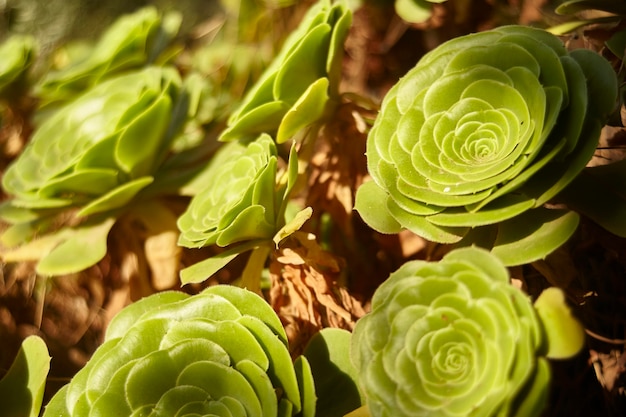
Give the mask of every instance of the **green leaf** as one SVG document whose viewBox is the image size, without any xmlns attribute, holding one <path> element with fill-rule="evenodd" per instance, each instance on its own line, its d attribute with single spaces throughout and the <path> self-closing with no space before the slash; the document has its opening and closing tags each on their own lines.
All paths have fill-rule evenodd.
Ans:
<svg viewBox="0 0 626 417">
<path fill-rule="evenodd" d="M 162 142 L 169 125 L 172 103 L 170 97 L 163 95 L 145 109 L 141 109 L 141 114 L 136 115 L 133 121 L 126 126 L 123 131 L 118 134 L 115 152 L 116 159 L 122 169 L 134 178 L 149 175 L 154 170 L 155 157 L 159 156 L 160 150 L 163 146 Z"/>
<path fill-rule="evenodd" d="M 395 9 L 397 14 L 405 21 L 413 23 L 422 23 L 428 20 L 432 14 L 432 2 L 425 0 L 395 0 Z"/>
<path fill-rule="evenodd" d="M 574 212 L 568 210 L 537 208 L 529 211 L 515 218 L 502 223 L 498 225 L 498 235 L 491 252 L 503 261 L 505 265 L 509 266 L 526 264 L 541 259 L 562 245 L 573 235 L 579 224 L 579 216 Z"/>
<path fill-rule="evenodd" d="M 360 407 L 365 400 L 358 388 L 358 381 L 357 372 L 350 359 L 350 347 L 351 333 L 343 329 L 331 328 L 325 328 L 312 337 L 303 354 L 309 361 L 315 383 L 315 391 L 317 396 L 316 415 L 328 417 L 342 417 L 347 413 Z"/>
<path fill-rule="evenodd" d="M 294 218 L 285 224 L 276 234 L 273 238 L 273 240 L 277 248 L 281 241 L 292 234 L 300 229 L 307 220 L 309 220 L 312 215 L 313 211 L 312 207 L 307 207 L 296 214 Z"/>
<path fill-rule="evenodd" d="M 17 355 L 8 371 L 0 381 L 0 396 L 2 403 L 0 410 L 0 417 L 39 417 L 47 377 L 50 367 L 50 357 L 45 343 L 39 336 L 28 336 L 22 343 Z"/>
<path fill-rule="evenodd" d="M 393 234 L 398 233 L 402 230 L 402 226 L 389 212 L 386 208 L 385 202 L 388 197 L 387 193 L 373 181 L 369 181 L 362 184 L 357 190 L 355 202 L 355 208 L 359 214 L 368 225 L 380 233 Z"/>
<path fill-rule="evenodd" d="M 603 0 L 570 0 L 562 3 L 555 8 L 556 13 L 563 15 L 574 14 L 582 11 L 593 10 L 598 10 L 616 14 L 626 15 L 626 5 L 619 1 Z"/>
<path fill-rule="evenodd" d="M 297 134 L 300 130 L 305 128 L 322 117 L 329 99 L 328 94 L 328 89 L 329 83 L 327 78 L 321 78 L 311 84 L 287 112 L 280 123 L 276 136 L 276 142 L 280 144 L 285 142 Z"/>
<path fill-rule="evenodd" d="M 233 247 L 209 258 L 192 265 L 181 270 L 180 274 L 181 282 L 184 285 L 191 283 L 199 283 L 205 281 L 218 271 L 224 267 L 242 253 L 251 250 L 259 244 L 259 241 L 250 241 Z"/>
<path fill-rule="evenodd" d="M 546 357 L 553 359 L 563 359 L 571 357 L 575 355 L 581 350 L 584 345 L 585 339 L 585 333 L 581 324 L 573 315 L 571 310 L 567 304 L 562 290 L 556 287 L 551 287 L 544 290 L 536 300 L 534 306 L 543 324 L 547 341 L 547 350 Z"/>
<path fill-rule="evenodd" d="M 612 164 L 587 168 L 564 190 L 557 197 L 558 201 L 565 203 L 568 207 L 586 216 L 610 232 L 621 237 L 626 237 L 626 195 L 625 191 L 626 181 L 626 159 Z"/>
<path fill-rule="evenodd" d="M 298 386 L 301 394 L 302 402 L 302 409 L 299 415 L 302 417 L 314 417 L 320 414 L 316 414 L 316 404 L 317 398 L 314 381 L 310 365 L 305 356 L 299 356 L 294 362 L 294 366 L 298 382 Z"/>
<path fill-rule="evenodd" d="M 91 219 L 85 224 L 81 225 L 74 229 L 65 229 L 69 232 L 65 240 L 57 246 L 41 259 L 36 268 L 37 273 L 44 275 L 55 276 L 68 274 L 81 271 L 97 263 L 106 255 L 107 249 L 107 239 L 109 232 L 114 224 L 116 219 L 111 216 L 97 222 Z"/>
<path fill-rule="evenodd" d="M 127 205 L 140 191 L 148 186 L 154 181 L 154 177 L 142 177 L 126 183 L 114 189 L 108 193 L 94 200 L 80 210 L 77 214 L 79 216 L 86 216 L 111 210 Z"/>
</svg>

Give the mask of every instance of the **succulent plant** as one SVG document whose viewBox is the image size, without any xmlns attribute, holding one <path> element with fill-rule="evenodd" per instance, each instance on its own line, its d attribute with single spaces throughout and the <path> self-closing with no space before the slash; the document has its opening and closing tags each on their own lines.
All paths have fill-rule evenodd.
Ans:
<svg viewBox="0 0 626 417">
<path fill-rule="evenodd" d="M 496 257 L 483 249 L 468 247 L 452 251 L 439 262 L 412 261 L 405 264 L 388 278 L 374 293 L 371 312 L 357 322 L 351 342 L 352 360 L 358 371 L 358 380 L 372 416 L 524 416 L 538 415 L 546 403 L 551 373 L 546 356 L 562 358 L 577 353 L 584 341 L 583 330 L 565 303 L 561 290 L 552 288 L 541 294 L 534 308 L 527 296 L 510 284 L 507 270 Z"/>
<path fill-rule="evenodd" d="M 150 67 L 144 70 L 114 78 L 97 86 L 63 108 L 48 119 L 36 130 L 29 144 L 7 170 L 2 180 L 3 189 L 13 196 L 11 206 L 32 209 L 50 209 L 62 207 L 81 207 L 80 215 L 85 215 L 120 207 L 153 180 L 152 176 L 167 154 L 169 144 L 183 121 L 175 110 L 185 102 L 179 76 L 173 68 Z"/>
<path fill-rule="evenodd" d="M 121 17 L 111 25 L 94 46 L 82 57 L 59 70 L 49 72 L 41 81 L 37 87 L 37 94 L 42 100 L 42 105 L 67 101 L 107 78 L 122 72 L 154 64 L 160 59 L 168 59 L 159 57 L 170 44 L 177 32 L 181 22 L 181 16 L 177 13 L 173 12 L 161 17 L 155 7 L 145 7 L 133 13 Z"/>
<path fill-rule="evenodd" d="M 137 301 L 117 314 L 108 327 L 104 341 L 83 369 L 51 399 L 45 410 L 45 417 L 101 415 L 114 416 L 190 416 L 204 415 L 227 416 L 312 416 L 315 410 L 315 392 L 308 362 L 302 357 L 293 362 L 289 354 L 285 334 L 278 317 L 262 298 L 246 290 L 231 286 L 214 286 L 193 297 L 180 292 L 162 292 Z"/>
<path fill-rule="evenodd" d="M 35 40 L 32 36 L 26 35 L 12 35 L 0 45 L 0 79 L 0 98 L 8 94 L 8 91 L 12 85 L 19 84 L 33 62 L 37 48 Z"/>
<path fill-rule="evenodd" d="M 181 231 L 180 244 L 185 247 L 196 248 L 216 244 L 223 247 L 245 240 L 266 238 L 271 239 L 276 231 L 277 199 L 275 195 L 277 184 L 277 151 L 275 142 L 266 134 L 249 143 L 232 142 L 222 147 L 211 161 L 211 166 L 206 172 L 207 181 L 203 190 L 194 197 L 184 214 L 179 219 L 178 224 Z"/>
<path fill-rule="evenodd" d="M 179 243 L 183 247 L 198 248 L 213 245 L 229 248 L 225 252 L 184 269 L 181 273 L 183 283 L 203 281 L 241 253 L 254 249 L 248 265 L 257 265 L 242 277 L 245 287 L 259 291 L 260 273 L 271 246 L 278 243 L 274 239 L 283 239 L 299 228 L 311 216 L 310 209 L 305 209 L 286 224 L 285 213 L 288 196 L 298 176 L 298 162 L 295 148 L 292 148 L 285 172 L 279 175 L 277 148 L 272 138 L 266 134 L 262 134 L 248 142 L 238 141 L 227 143 L 219 149 L 207 168 L 194 182 L 204 185 L 192 199 L 187 209 L 178 219 L 178 227 L 181 232 Z"/>
<path fill-rule="evenodd" d="M 11 196 L 0 208 L 0 218 L 13 225 L 1 236 L 5 247 L 15 247 L 38 235 L 42 237 L 31 242 L 35 245 L 22 250 L 27 252 L 39 245 L 50 247 L 40 252 L 49 259 L 50 266 L 42 259 L 38 266 L 39 272 L 53 275 L 78 271 L 100 260 L 106 252 L 106 237 L 114 222 L 116 210 L 125 208 L 139 193 L 154 182 L 155 175 L 168 154 L 171 143 L 187 116 L 187 97 L 176 69 L 167 67 L 150 67 L 105 81 L 58 110 L 38 127 L 27 146 L 5 172 L 2 181 L 3 190 Z M 71 209 L 74 218 L 84 222 L 74 231 L 64 228 L 46 240 L 42 235 L 57 216 L 67 216 Z M 3 251 L 4 260 L 11 261 L 11 257 Z M 61 251 L 53 255 L 52 249 Z M 65 246 L 59 244 L 64 241 L 69 243 Z"/>
<path fill-rule="evenodd" d="M 543 207 L 574 179 L 591 158 L 597 145 L 600 130 L 615 104 L 617 85 L 615 73 L 606 60 L 589 50 L 567 51 L 559 39 L 543 30 L 520 26 L 505 26 L 493 30 L 456 38 L 441 45 L 427 54 L 385 96 L 380 113 L 368 137 L 367 148 L 368 170 L 373 179 L 358 188 L 356 209 L 371 227 L 385 233 L 396 233 L 404 227 L 429 240 L 442 243 L 477 242 L 479 234 L 485 246 L 497 248 L 507 264 L 520 264 L 542 258 L 568 239 L 577 226 L 578 216 L 566 210 L 549 210 Z M 525 246 L 524 251 L 517 245 L 505 251 L 506 243 L 522 241 Z M 539 240 L 531 238 L 534 232 L 542 232 L 542 245 L 533 246 Z"/>
<path fill-rule="evenodd" d="M 220 140 L 229 141 L 265 133 L 273 135 L 279 144 L 288 140 L 302 129 L 323 118 L 330 97 L 337 98 L 343 53 L 343 44 L 352 20 L 352 13 L 341 1 L 331 4 L 331 0 L 321 0 L 313 5 L 299 26 L 287 39 L 281 50 L 257 82 L 246 95 L 238 109 L 230 116 L 227 129 L 220 135 Z"/>
</svg>

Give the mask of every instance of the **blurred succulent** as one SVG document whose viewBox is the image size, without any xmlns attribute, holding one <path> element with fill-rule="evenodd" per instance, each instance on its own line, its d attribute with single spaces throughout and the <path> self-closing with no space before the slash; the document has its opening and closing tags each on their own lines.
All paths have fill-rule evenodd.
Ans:
<svg viewBox="0 0 626 417">
<path fill-rule="evenodd" d="M 247 143 L 238 141 L 228 143 L 221 148 L 212 159 L 208 168 L 197 181 L 203 182 L 203 189 L 193 197 L 186 211 L 178 220 L 178 226 L 181 232 L 179 245 L 191 248 L 198 248 L 216 244 L 221 247 L 231 247 L 232 251 L 227 252 L 218 258 L 226 262 L 243 252 L 258 246 L 264 246 L 257 261 L 262 262 L 267 254 L 266 247 L 273 244 L 272 240 L 285 224 L 284 217 L 287 196 L 290 191 L 297 176 L 297 158 L 293 149 L 286 174 L 286 181 L 277 176 L 278 170 L 277 148 L 272 138 L 266 134 L 262 134 L 254 140 Z M 182 271 L 183 283 L 201 281 L 212 274 L 214 268 L 206 266 L 216 260 L 210 259 Z M 258 286 L 250 283 L 248 288 Z"/>
<path fill-rule="evenodd" d="M 562 358 L 575 354 L 583 345 L 584 333 L 581 325 L 573 318 L 560 290 L 553 287 L 540 295 L 535 308 L 524 294 L 510 284 L 507 270 L 497 258 L 485 250 L 474 247 L 453 250 L 439 262 L 409 261 L 390 276 L 374 293 L 371 312 L 357 322 L 351 342 L 352 359 L 358 371 L 358 379 L 372 417 L 412 415 L 463 416 L 537 416 L 546 404 L 551 373 L 546 357 Z"/>
<path fill-rule="evenodd" d="M 368 137 L 367 148 L 368 169 L 373 179 L 360 187 L 357 192 L 356 209 L 371 227 L 383 233 L 395 233 L 405 228 L 429 240 L 444 243 L 475 243 L 492 248 L 507 265 L 526 263 L 544 257 L 567 240 L 578 224 L 578 215 L 568 210 L 551 210 L 542 206 L 552 199 L 583 169 L 594 153 L 601 128 L 615 104 L 617 85 L 615 73 L 607 61 L 590 50 L 576 50 L 568 53 L 558 38 L 542 30 L 523 26 L 507 26 L 454 39 L 431 51 L 389 91 L 383 102 L 381 111 Z"/>
<path fill-rule="evenodd" d="M 112 76 L 128 70 L 144 67 L 169 58 L 165 52 L 177 32 L 181 22 L 181 17 L 177 12 L 172 12 L 164 16 L 160 16 L 155 7 L 145 7 L 131 14 L 122 16 L 109 27 L 94 46 L 86 50 L 85 55 L 57 71 L 51 71 L 44 77 L 36 88 L 37 95 L 41 98 L 43 107 L 48 104 L 68 101 L 89 88 Z"/>
<path fill-rule="evenodd" d="M 112 416 L 196 416 L 200 415 L 229 416 L 313 416 L 315 409 L 315 392 L 308 361 L 302 357 L 293 362 L 288 351 L 286 337 L 279 318 L 262 298 L 246 290 L 231 286 L 214 286 L 193 297 L 180 292 L 164 292 L 152 295 L 128 306 L 115 316 L 107 330 L 104 341 L 83 369 L 51 399 L 45 410 L 45 417 L 101 415 Z"/>
<path fill-rule="evenodd" d="M 395 0 L 394 6 L 397 14 L 404 20 L 411 23 L 422 23 L 426 21 L 431 17 L 433 4 L 445 2 L 447 0 Z"/>
<path fill-rule="evenodd" d="M 12 35 L 0 45 L 0 98 L 10 98 L 12 87 L 24 87 L 19 85 L 24 81 L 24 77 L 34 60 L 37 48 L 35 40 L 32 36 L 26 35 Z"/>
<path fill-rule="evenodd" d="M 58 214 L 67 213 L 67 209 L 77 209 L 75 216 L 80 219 L 90 218 L 77 230 L 84 235 L 79 241 L 73 240 L 55 249 L 61 252 L 48 260 L 56 266 L 48 267 L 40 262 L 38 271 L 56 275 L 57 260 L 66 265 L 64 273 L 77 271 L 100 260 L 106 250 L 106 236 L 112 224 L 113 211 L 124 207 L 141 191 L 153 182 L 155 174 L 165 159 L 172 141 L 187 116 L 187 95 L 181 87 L 181 82 L 175 68 L 150 67 L 143 70 L 114 78 L 98 85 L 59 110 L 36 129 L 28 145 L 6 171 L 2 179 L 3 190 L 13 197 L 3 204 L 0 213 L 2 219 L 13 225 L 1 236 L 5 245 L 11 247 L 20 244 L 45 230 L 47 224 Z M 69 229 L 50 238 L 53 247 L 68 238 Z M 83 252 L 90 252 L 89 256 L 73 256 Z"/>
<path fill-rule="evenodd" d="M 331 5 L 331 0 L 321 0 L 313 5 L 299 26 L 287 39 L 281 50 L 257 82 L 246 95 L 238 109 L 230 116 L 227 128 L 219 138 L 224 142 L 266 133 L 273 135 L 278 143 L 282 143 L 290 139 L 302 129 L 314 123 L 323 117 L 330 99 L 337 98 L 341 71 L 343 45 L 352 20 L 352 13 L 341 1 Z"/>
<path fill-rule="evenodd" d="M 566 0 L 557 6 L 555 10 L 557 14 L 564 16 L 572 16 L 581 14 L 583 17 L 574 19 L 549 28 L 548 31 L 557 35 L 562 35 L 573 31 L 581 27 L 596 24 L 612 24 L 621 27 L 618 23 L 626 17 L 626 4 L 621 0 Z M 618 29 L 620 34 L 617 37 L 623 40 L 626 36 L 624 29 Z M 616 54 L 623 57 L 624 52 L 623 49 Z"/>
</svg>

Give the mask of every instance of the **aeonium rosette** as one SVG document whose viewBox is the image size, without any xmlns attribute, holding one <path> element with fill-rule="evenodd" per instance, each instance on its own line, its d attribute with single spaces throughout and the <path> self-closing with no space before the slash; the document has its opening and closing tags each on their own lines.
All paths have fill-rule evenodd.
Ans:
<svg viewBox="0 0 626 417">
<path fill-rule="evenodd" d="M 45 417 L 116 416 L 248 416 L 252 417 L 313 416 L 315 409 L 315 394 L 310 368 L 306 359 L 302 357 L 292 361 L 287 346 L 286 336 L 277 315 L 262 298 L 246 290 L 231 286 L 214 286 L 193 297 L 180 292 L 162 292 L 140 300 L 119 312 L 108 327 L 104 341 L 83 369 L 51 399 L 45 410 Z"/>
<path fill-rule="evenodd" d="M 297 155 L 293 146 L 285 169 L 279 168 L 278 150 L 274 141 L 268 134 L 262 134 L 253 140 L 230 142 L 222 146 L 211 160 L 207 169 L 193 182 L 202 185 L 192 199 L 187 209 L 178 219 L 178 227 L 180 231 L 179 245 L 191 248 L 198 248 L 214 245 L 228 249 L 216 258 L 210 258 L 184 269 L 181 273 L 182 283 L 202 281 L 240 254 L 253 249 L 249 264 L 256 266 L 244 272 L 243 281 L 247 288 L 257 290 L 263 265 L 277 234 L 284 238 L 292 232 L 279 233 L 285 226 L 285 211 L 289 194 L 298 176 Z M 310 215 L 308 208 L 304 212 L 289 222 L 295 231 Z"/>
<path fill-rule="evenodd" d="M 538 416 L 546 403 L 551 375 L 547 358 L 565 358 L 574 355 L 583 345 L 584 333 L 581 325 L 573 318 L 560 289 L 550 288 L 542 293 L 533 306 L 525 294 L 510 284 L 507 270 L 496 257 L 483 249 L 469 247 L 452 251 L 439 262 L 409 261 L 390 276 L 374 293 L 371 312 L 357 322 L 351 342 L 352 360 L 358 372 L 358 380 L 372 417 L 393 416 Z"/>
<path fill-rule="evenodd" d="M 524 263 L 541 258 L 564 242 L 573 232 L 578 220 L 575 214 L 566 210 L 549 210 L 542 208 L 576 177 L 593 155 L 604 120 L 614 107 L 617 88 L 615 73 L 606 60 L 589 50 L 567 51 L 559 39 L 543 30 L 519 26 L 506 26 L 493 30 L 465 36 L 446 42 L 424 56 L 385 96 L 380 113 L 368 137 L 367 148 L 368 169 L 373 179 L 358 189 L 356 208 L 369 225 L 382 232 L 394 234 L 404 227 L 429 240 L 443 243 L 476 242 L 499 249 L 506 264 Z M 534 232 L 542 232 L 541 245 L 525 244 L 532 251 L 506 250 L 508 244 L 520 241 Z M 555 226 L 549 232 L 543 224 Z"/>
<path fill-rule="evenodd" d="M 179 243 L 184 247 L 196 248 L 216 244 L 223 247 L 245 240 L 266 238 L 271 239 L 275 232 L 276 213 L 278 208 L 275 194 L 277 178 L 277 147 L 269 135 L 262 135 L 249 143 L 239 142 L 228 143 L 220 149 L 210 163 L 210 167 L 203 176 L 207 180 L 202 191 L 193 197 L 188 208 L 178 221 L 181 232 Z"/>
<path fill-rule="evenodd" d="M 115 215 L 109 214 L 128 205 L 139 193 L 154 182 L 156 175 L 169 153 L 171 144 L 186 119 L 187 96 L 177 71 L 170 67 L 150 67 L 145 69 L 110 79 L 89 90 L 51 115 L 36 129 L 30 141 L 15 161 L 7 169 L 2 179 L 3 190 L 12 197 L 1 206 L 0 217 L 12 225 L 2 236 L 4 246 L 11 247 L 21 244 L 50 227 L 56 216 L 71 213 L 75 219 L 87 220 L 87 224 L 78 231 L 84 236 L 65 249 L 67 253 L 59 256 L 54 268 L 49 269 L 39 264 L 41 273 L 51 274 L 75 272 L 96 262 L 106 253 L 106 236 L 113 224 Z M 50 249 L 69 238 L 70 231 L 66 229 L 50 239 Z M 84 256 L 73 257 L 80 248 L 85 252 Z M 52 255 L 47 249 L 43 256 Z M 8 260 L 6 253 L 2 256 Z"/>
</svg>

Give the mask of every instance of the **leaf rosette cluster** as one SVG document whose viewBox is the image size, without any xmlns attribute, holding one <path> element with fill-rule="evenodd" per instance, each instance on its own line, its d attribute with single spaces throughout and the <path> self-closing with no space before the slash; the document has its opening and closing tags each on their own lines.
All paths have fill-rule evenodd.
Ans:
<svg viewBox="0 0 626 417">
<path fill-rule="evenodd" d="M 544 204 L 552 199 L 576 177 L 593 155 L 601 128 L 615 104 L 617 87 L 615 73 L 606 60 L 589 50 L 567 51 L 559 39 L 543 30 L 520 26 L 507 26 L 457 38 L 441 45 L 427 54 L 386 95 L 379 115 L 368 137 L 367 148 L 368 170 L 373 179 L 358 189 L 356 208 L 366 222 L 383 233 L 396 233 L 404 227 L 429 240 L 443 243 L 476 242 L 479 234 L 487 247 L 519 241 L 539 229 L 527 223 L 526 230 L 516 229 L 512 232 L 509 218 L 521 225 L 529 219 L 550 219 L 556 226 L 549 233 L 542 229 L 544 242 L 522 260 L 517 246 L 507 260 L 507 264 L 525 263 L 543 257 L 564 242 L 573 232 L 578 220 L 572 212 L 544 209 Z"/>
<path fill-rule="evenodd" d="M 343 45 L 352 21 L 351 11 L 341 2 L 331 4 L 331 0 L 322 0 L 313 5 L 299 26 L 286 40 L 281 50 L 253 87 L 246 95 L 237 110 L 229 117 L 227 129 L 222 133 L 220 140 L 229 141 L 244 137 L 267 133 L 274 135 L 278 143 L 285 142 L 302 129 L 314 123 L 322 118 L 331 97 L 338 95 L 338 91 L 343 53 Z"/>
<path fill-rule="evenodd" d="M 209 167 L 203 175 L 207 180 L 202 191 L 193 197 L 185 213 L 179 218 L 178 225 L 181 232 L 179 244 L 186 247 L 197 248 L 216 244 L 223 247 L 245 240 L 262 239 L 271 239 L 277 231 L 276 226 L 277 215 L 282 199 L 277 189 L 277 147 L 269 135 L 264 134 L 250 142 L 232 142 L 223 146 L 212 159 Z"/>
<path fill-rule="evenodd" d="M 564 303 L 561 291 L 553 288 L 550 295 L 541 302 L 548 314 L 538 313 L 525 295 L 510 284 L 507 270 L 497 258 L 483 249 L 471 247 L 453 250 L 439 262 L 409 261 L 390 276 L 374 293 L 371 312 L 357 322 L 351 343 L 352 360 L 358 371 L 358 380 L 372 416 L 522 416 L 539 415 L 546 402 L 551 373 L 546 356 L 562 357 L 576 353 L 582 346 L 584 334 Z M 559 341 L 549 340 L 550 328 L 546 329 L 544 322 L 554 326 L 559 322 L 572 324 L 571 330 L 562 339 L 571 343 L 566 352 L 556 352 Z"/>
<path fill-rule="evenodd" d="M 79 217 L 121 207 L 153 181 L 155 173 L 167 155 L 172 140 L 185 118 L 185 97 L 178 74 L 173 68 L 150 67 L 145 69 L 105 81 L 62 108 L 45 121 L 35 132 L 28 145 L 7 170 L 2 180 L 3 189 L 13 197 L 7 205 L 19 209 L 46 210 L 79 207 Z"/>
<path fill-rule="evenodd" d="M 233 286 L 214 286 L 193 297 L 180 292 L 163 292 L 143 299 L 123 309 L 110 323 L 104 341 L 83 369 L 51 399 L 45 410 L 45 417 L 98 415 L 115 416 L 266 416 L 312 416 L 315 409 L 315 397 L 311 373 L 306 359 L 302 357 L 293 362 L 289 354 L 285 334 L 278 317 L 263 299 L 252 292 Z"/>
<path fill-rule="evenodd" d="M 160 60 L 168 60 L 163 52 L 169 47 L 179 28 L 181 21 L 181 16 L 174 12 L 161 16 L 155 7 L 145 7 L 131 14 L 122 16 L 111 25 L 94 46 L 90 48 L 66 66 L 58 70 L 49 72 L 36 87 L 37 94 L 42 100 L 43 105 L 49 104 L 53 102 L 64 102 L 69 100 L 91 87 L 116 74 L 148 65 L 155 64 Z"/>
</svg>

